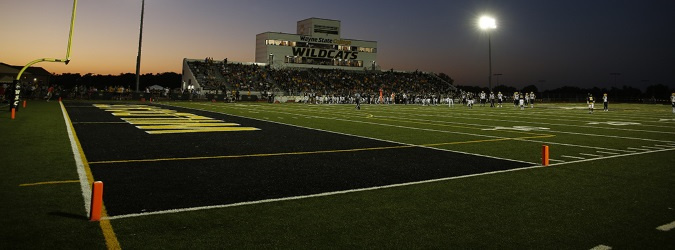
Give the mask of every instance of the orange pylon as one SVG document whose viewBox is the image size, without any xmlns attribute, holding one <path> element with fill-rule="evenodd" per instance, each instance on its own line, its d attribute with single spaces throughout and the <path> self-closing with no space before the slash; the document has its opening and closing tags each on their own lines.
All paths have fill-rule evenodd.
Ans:
<svg viewBox="0 0 675 250">
<path fill-rule="evenodd" d="M 92 196 L 90 214 L 90 221 L 100 221 L 101 216 L 102 212 L 102 204 L 103 186 L 103 182 L 99 181 L 97 181 L 93 183 L 92 188 Z"/>
<path fill-rule="evenodd" d="M 542 165 L 544 166 L 548 166 L 549 164 L 549 146 L 545 145 L 543 145 L 542 150 Z"/>
</svg>

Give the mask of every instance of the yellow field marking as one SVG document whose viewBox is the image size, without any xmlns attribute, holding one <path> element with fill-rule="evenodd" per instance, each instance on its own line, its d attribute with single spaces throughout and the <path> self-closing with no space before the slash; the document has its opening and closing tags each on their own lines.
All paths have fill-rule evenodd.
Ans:
<svg viewBox="0 0 675 250">
<path fill-rule="evenodd" d="M 276 153 L 253 154 L 237 155 L 206 156 L 190 157 L 163 158 L 151 159 L 125 160 L 97 161 L 89 162 L 89 164 L 105 164 L 124 163 L 147 162 L 172 161 L 191 160 L 223 159 L 255 157 L 285 156 L 286 155 L 306 155 L 313 154 L 336 153 L 367 151 L 391 149 L 395 149 L 419 147 L 422 146 L 427 147 L 462 144 L 476 143 L 500 141 L 525 139 L 554 137 L 556 135 L 541 135 L 539 136 L 508 138 L 489 139 L 441 143 L 414 145 L 401 145 L 397 146 L 375 147 L 351 149 L 333 150 L 311 151 L 296 152 Z"/>
<path fill-rule="evenodd" d="M 190 129 L 196 128 L 219 127 L 238 126 L 241 124 L 233 123 L 224 123 L 219 123 L 165 123 L 149 125 L 141 126 L 136 126 L 140 129 Z M 134 125 L 138 125 L 135 122 Z"/>
<path fill-rule="evenodd" d="M 72 124 L 129 124 L 126 122 L 75 122 Z"/>
<path fill-rule="evenodd" d="M 150 130 L 145 133 L 152 134 L 161 134 L 182 133 L 186 133 L 209 132 L 226 132 L 249 131 L 255 131 L 260 129 L 249 127 L 217 127 L 209 128 L 189 127 L 180 128 L 169 130 L 170 129 L 156 130 Z"/>
<path fill-rule="evenodd" d="M 193 160 L 216 159 L 236 158 L 257 157 L 268 157 L 272 156 L 295 155 L 320 154 L 327 153 L 355 152 L 359 151 L 380 150 L 389 149 L 404 148 L 417 147 L 414 145 L 401 145 L 399 146 L 377 147 L 352 149 L 334 150 L 312 151 L 295 152 L 277 153 L 254 154 L 238 155 L 212 156 L 191 157 L 169 158 L 148 159 L 130 160 L 99 161 L 95 162 L 90 162 L 90 164 L 103 164 L 120 163 L 143 162 L 171 161 L 186 160 Z"/>
<path fill-rule="evenodd" d="M 71 121 L 63 103 L 60 103 L 62 110 L 67 121 L 68 125 L 71 129 L 73 138 L 77 146 L 84 168 L 87 177 L 88 183 L 93 183 L 94 179 L 88 162 L 85 155 L 78 137 Z M 109 220 L 100 220 L 99 225 L 102 231 L 108 249 L 121 249 L 121 247 Z M 106 207 L 105 209 L 105 202 L 102 206 L 101 217 L 108 217 Z"/>
<path fill-rule="evenodd" d="M 23 186 L 21 187 L 28 186 L 44 185 L 57 184 L 76 183 L 79 183 L 79 180 L 67 180 L 65 181 L 51 181 L 32 183 L 21 184 L 18 186 Z"/>
<path fill-rule="evenodd" d="M 184 133 L 207 132 L 222 132 L 245 131 L 255 131 L 260 129 L 252 127 L 238 127 L 242 125 L 235 123 L 227 123 L 221 120 L 189 113 L 180 112 L 173 110 L 143 105 L 115 105 L 95 104 L 94 106 L 112 113 L 113 116 L 123 117 L 122 120 L 130 124 L 135 125 L 139 129 L 143 130 L 148 134 L 165 134 Z"/>
</svg>

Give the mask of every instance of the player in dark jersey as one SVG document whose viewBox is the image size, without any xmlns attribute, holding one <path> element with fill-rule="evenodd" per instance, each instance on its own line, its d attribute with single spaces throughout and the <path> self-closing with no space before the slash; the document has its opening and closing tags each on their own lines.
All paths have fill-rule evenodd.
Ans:
<svg viewBox="0 0 675 250">
<path fill-rule="evenodd" d="M 589 114 L 592 114 L 594 110 L 594 103 L 595 101 L 593 96 L 589 93 L 588 92 L 587 105 L 588 103 Z"/>
<path fill-rule="evenodd" d="M 356 93 L 355 95 L 355 99 L 356 105 L 355 109 L 360 110 L 360 107 L 361 97 L 359 93 Z"/>
</svg>

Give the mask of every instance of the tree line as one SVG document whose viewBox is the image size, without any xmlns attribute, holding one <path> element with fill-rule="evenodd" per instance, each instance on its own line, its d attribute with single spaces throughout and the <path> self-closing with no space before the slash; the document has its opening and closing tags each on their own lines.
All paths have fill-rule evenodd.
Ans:
<svg viewBox="0 0 675 250">
<path fill-rule="evenodd" d="M 117 75 L 96 75 L 89 73 L 82 75 L 79 73 L 65 73 L 63 74 L 56 74 L 50 77 L 51 84 L 55 84 L 63 87 L 64 88 L 72 88 L 75 86 L 95 87 L 99 89 L 110 86 L 121 86 L 135 90 L 136 86 L 136 75 L 132 73 L 124 73 Z M 182 75 L 174 72 L 166 72 L 155 74 L 150 73 L 140 75 L 139 80 L 139 90 L 143 91 L 147 87 L 154 85 L 159 85 L 166 88 L 181 88 Z"/>
</svg>

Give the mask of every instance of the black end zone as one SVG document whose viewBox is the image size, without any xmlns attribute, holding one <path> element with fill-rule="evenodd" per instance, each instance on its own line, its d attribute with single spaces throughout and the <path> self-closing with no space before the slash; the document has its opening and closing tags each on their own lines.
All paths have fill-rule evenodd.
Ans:
<svg viewBox="0 0 675 250">
<path fill-rule="evenodd" d="M 278 124 L 208 112 L 174 108 L 170 108 L 262 129 L 257 131 L 235 132 L 219 132 L 159 135 L 149 135 L 128 124 L 74 124 L 78 136 L 95 178 L 106 183 L 104 199 L 109 216 L 213 205 L 220 205 L 380 186 L 481 173 L 525 167 L 529 164 L 417 147 L 408 147 L 372 150 L 293 155 L 281 155 L 214 159 L 113 163 L 95 163 L 106 160 L 153 159 L 157 158 L 282 153 L 399 146 L 392 143 Z M 103 120 L 110 118 L 119 119 L 104 111 L 90 108 L 86 112 L 72 106 L 68 111 L 73 122 L 82 121 L 86 119 Z"/>
</svg>

